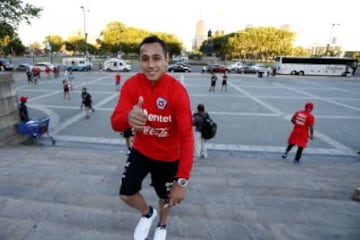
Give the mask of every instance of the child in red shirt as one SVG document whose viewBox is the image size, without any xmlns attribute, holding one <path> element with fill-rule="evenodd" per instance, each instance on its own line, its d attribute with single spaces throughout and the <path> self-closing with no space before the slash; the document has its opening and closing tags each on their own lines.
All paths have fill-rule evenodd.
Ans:
<svg viewBox="0 0 360 240">
<path fill-rule="evenodd" d="M 115 79 L 116 91 L 119 91 L 120 87 L 121 80 L 121 76 L 119 72 L 115 75 Z"/>
</svg>

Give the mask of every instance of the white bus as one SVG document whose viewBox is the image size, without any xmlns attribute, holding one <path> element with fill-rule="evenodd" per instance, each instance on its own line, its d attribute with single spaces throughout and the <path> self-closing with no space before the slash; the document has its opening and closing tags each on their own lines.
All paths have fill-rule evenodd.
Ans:
<svg viewBox="0 0 360 240">
<path fill-rule="evenodd" d="M 279 56 L 275 58 L 275 65 L 274 65 L 277 74 L 305 75 L 311 75 L 344 76 L 349 76 L 354 75 L 357 67 L 358 63 L 357 59 L 353 58 L 343 57 L 291 57 Z"/>
</svg>

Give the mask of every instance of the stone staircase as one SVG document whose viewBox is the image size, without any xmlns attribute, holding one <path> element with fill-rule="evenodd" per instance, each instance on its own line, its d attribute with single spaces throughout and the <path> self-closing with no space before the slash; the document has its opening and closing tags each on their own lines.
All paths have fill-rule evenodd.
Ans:
<svg viewBox="0 0 360 240">
<path fill-rule="evenodd" d="M 173 209 L 168 224 L 168 240 L 193 240 L 286 239 L 359 239 L 360 233 L 360 204 L 350 199 L 354 186 L 360 183 L 360 159 L 320 159 L 316 162 L 306 162 L 298 166 L 273 156 L 262 157 L 238 153 L 217 151 L 210 153 L 210 158 L 195 161 L 187 199 L 180 206 Z M 7 240 L 116 240 L 131 240 L 134 227 L 140 215 L 119 200 L 118 191 L 122 171 L 126 160 L 125 149 L 87 144 L 79 145 L 68 145 L 60 143 L 54 146 L 42 143 L 29 146 L 19 145 L 0 148 L 0 240 Z M 157 198 L 149 185 L 150 181 L 146 178 L 143 188 L 143 193 L 150 204 L 156 206 Z"/>
</svg>

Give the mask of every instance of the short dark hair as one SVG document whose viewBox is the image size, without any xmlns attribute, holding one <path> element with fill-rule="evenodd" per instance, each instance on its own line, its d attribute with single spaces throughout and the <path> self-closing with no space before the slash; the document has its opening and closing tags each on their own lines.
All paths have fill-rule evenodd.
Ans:
<svg viewBox="0 0 360 240">
<path fill-rule="evenodd" d="M 151 35 L 143 39 L 139 46 L 138 50 L 138 54 L 140 55 L 140 51 L 141 47 L 145 44 L 155 43 L 159 43 L 161 46 L 163 50 L 165 56 L 167 56 L 167 46 L 165 42 L 161 39 L 155 35 Z"/>
<path fill-rule="evenodd" d="M 204 112 L 205 110 L 205 106 L 202 104 L 198 104 L 197 109 L 199 112 Z"/>
</svg>

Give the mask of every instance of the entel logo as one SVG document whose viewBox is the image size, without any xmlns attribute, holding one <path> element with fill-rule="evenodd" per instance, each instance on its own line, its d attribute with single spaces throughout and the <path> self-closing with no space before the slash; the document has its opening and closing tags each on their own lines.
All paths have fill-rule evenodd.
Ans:
<svg viewBox="0 0 360 240">
<path fill-rule="evenodd" d="M 171 115 L 165 116 L 154 114 L 149 114 L 147 118 L 148 121 L 153 121 L 166 123 L 168 122 L 172 122 L 172 120 Z"/>
</svg>

